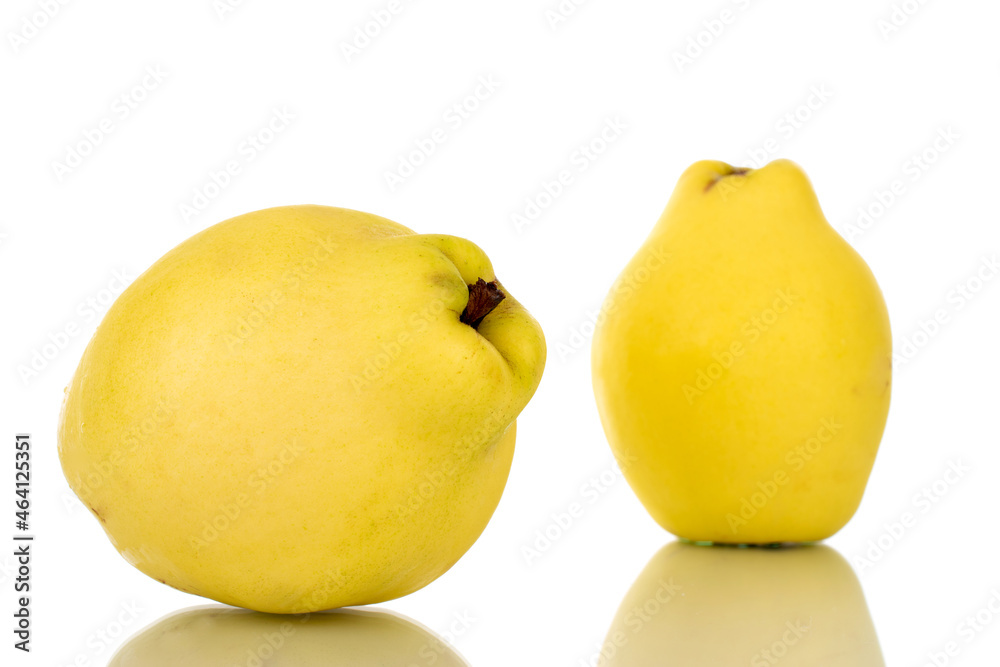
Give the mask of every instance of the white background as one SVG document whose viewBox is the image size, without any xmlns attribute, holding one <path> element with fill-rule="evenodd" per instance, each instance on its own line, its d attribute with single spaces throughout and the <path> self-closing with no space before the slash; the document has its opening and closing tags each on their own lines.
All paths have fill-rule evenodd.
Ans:
<svg viewBox="0 0 1000 667">
<path fill-rule="evenodd" d="M 759 167 L 762 150 L 798 161 L 811 177 L 829 219 L 870 263 L 889 305 L 896 351 L 916 342 L 911 358 L 896 363 L 890 419 L 864 501 L 851 523 L 828 543 L 856 566 L 888 665 L 920 665 L 1000 588 L 997 386 L 1000 279 L 977 284 L 976 274 L 1000 249 L 996 206 L 1000 5 L 986 1 L 908 3 L 897 30 L 887 32 L 891 1 L 720 0 L 708 3 L 590 0 L 553 26 L 550 2 L 404 1 L 389 25 L 349 60 L 343 48 L 387 2 L 245 1 L 223 12 L 210 0 L 147 3 L 105 0 L 65 3 L 47 20 L 34 0 L 6 0 L 1 13 L 0 86 L 0 280 L 3 315 L 2 438 L 25 430 L 34 434 L 34 651 L 28 658 L 10 648 L 11 549 L 1 548 L 4 664 L 64 665 L 80 659 L 100 666 L 127 635 L 175 610 L 205 602 L 152 581 L 121 560 L 93 518 L 69 496 L 56 456 L 55 426 L 63 390 L 97 321 L 86 302 L 108 298 L 117 271 L 134 277 L 181 240 L 216 222 L 257 208 L 296 203 L 329 204 L 377 213 L 420 231 L 467 236 L 488 251 L 502 281 L 543 324 L 550 350 L 542 385 L 519 421 L 517 450 L 506 493 L 482 538 L 446 576 L 407 598 L 384 604 L 444 634 L 459 613 L 476 619 L 452 640 L 471 665 L 575 665 L 594 656 L 629 585 L 658 548 L 673 538 L 653 522 L 618 475 L 595 496 L 583 487 L 614 468 L 590 391 L 589 326 L 611 282 L 654 225 L 682 169 L 701 158 Z M 511 220 L 561 169 L 572 169 L 574 183 L 526 227 Z M 391 189 L 384 176 L 439 126 L 448 137 L 401 186 Z M 1000 653 L 999 617 L 966 645 L 951 664 L 992 665 Z M 583 502 L 584 514 L 530 564 L 522 551 L 572 502 Z M 180 212 L 230 159 L 240 160 L 241 172 L 193 217 Z M 971 469 L 926 512 L 916 508 L 913 496 L 943 476 L 951 460 Z M 499 86 L 457 127 L 444 118 L 454 104 L 475 93 L 479 77 L 493 77 Z M 114 129 L 68 174 L 54 167 L 107 117 Z M 295 118 L 249 161 L 240 144 L 266 126 L 276 108 Z M 582 171 L 577 149 L 599 135 L 608 120 L 625 126 L 618 137 Z M 80 328 L 34 377 L 22 378 L 34 354 L 73 323 Z M 143 610 L 107 648 L 90 636 L 108 627 L 127 601 Z M 14 533 L 10 463 L 0 481 L 0 535 Z M 914 512 L 919 521 L 899 539 L 887 539 L 885 525 Z M 877 196 L 898 179 L 903 192 L 880 211 Z M 860 561 L 879 538 L 888 547 L 870 568 Z M 691 38 L 706 44 L 687 65 L 677 64 Z M 938 310 L 946 319 L 929 337 L 917 332 Z M 872 207 L 877 216 L 862 230 L 858 209 Z M 981 288 L 970 301 L 955 295 L 967 284 Z M 165 73 L 140 91 L 148 67 Z M 131 95 L 135 106 L 123 119 L 121 95 Z M 912 159 L 925 154 L 934 161 L 921 169 Z M 726 9 L 728 24 L 712 23 Z"/>
</svg>

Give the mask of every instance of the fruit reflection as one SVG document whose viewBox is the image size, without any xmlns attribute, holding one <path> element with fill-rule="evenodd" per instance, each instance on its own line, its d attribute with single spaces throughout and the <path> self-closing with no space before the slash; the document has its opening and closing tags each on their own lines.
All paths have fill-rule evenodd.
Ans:
<svg viewBox="0 0 1000 667">
<path fill-rule="evenodd" d="M 383 611 L 348 609 L 295 616 L 277 616 L 218 606 L 185 610 L 164 618 L 130 639 L 111 660 L 108 667 L 217 667 L 235 665 L 243 667 L 415 667 L 427 665 L 438 667 L 468 667 L 467 663 L 439 637 L 405 617 Z"/>
<path fill-rule="evenodd" d="M 603 645 L 598 663 L 603 667 L 634 667 L 674 665 L 693 667 L 748 665 L 752 667 L 885 667 L 881 651 L 861 587 L 852 569 L 835 550 L 821 545 L 784 549 L 703 547 L 674 542 L 661 549 L 646 566 L 622 602 Z"/>
</svg>

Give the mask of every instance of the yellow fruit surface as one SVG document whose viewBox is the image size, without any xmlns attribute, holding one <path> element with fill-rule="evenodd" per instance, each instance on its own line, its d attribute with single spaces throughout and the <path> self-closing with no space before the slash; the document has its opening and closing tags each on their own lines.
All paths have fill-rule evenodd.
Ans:
<svg viewBox="0 0 1000 667">
<path fill-rule="evenodd" d="M 473 282 L 496 279 L 486 254 L 469 241 L 449 236 L 419 235 L 389 220 L 356 211 L 318 206 L 293 206 L 257 211 L 215 225 L 174 248 L 139 277 L 113 305 L 87 348 L 68 390 L 59 427 L 59 453 L 66 478 L 125 558 L 149 576 L 182 590 L 258 611 L 293 613 L 379 602 L 414 592 L 444 573 L 476 541 L 498 504 L 512 460 L 516 418 L 536 389 L 544 365 L 545 343 L 538 324 L 510 295 L 474 329 L 460 321 Z"/>
<path fill-rule="evenodd" d="M 879 288 L 868 266 L 825 220 L 809 181 L 797 165 L 781 159 L 758 170 L 740 170 L 720 162 L 697 162 L 684 173 L 659 222 L 608 294 L 594 339 L 592 354 L 593 385 L 605 432 L 627 480 L 652 517 L 670 532 L 690 540 L 729 543 L 801 542 L 828 538 L 849 520 L 860 503 L 886 422 L 891 385 L 891 340 L 888 314 Z"/>
</svg>

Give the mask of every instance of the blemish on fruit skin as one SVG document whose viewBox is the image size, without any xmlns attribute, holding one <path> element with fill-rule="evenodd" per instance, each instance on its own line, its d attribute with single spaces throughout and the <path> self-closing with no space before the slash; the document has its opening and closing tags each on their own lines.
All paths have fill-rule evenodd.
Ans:
<svg viewBox="0 0 1000 667">
<path fill-rule="evenodd" d="M 745 175 L 751 171 L 749 168 L 742 167 L 738 168 L 734 168 L 731 172 L 724 174 L 716 174 L 712 180 L 708 183 L 704 189 L 705 194 L 709 191 L 722 179 L 729 176 L 741 176 Z"/>
<path fill-rule="evenodd" d="M 434 285 L 446 288 L 450 290 L 458 284 L 462 283 L 461 277 L 455 274 L 451 274 L 442 272 L 432 274 L 429 278 L 429 282 Z"/>
</svg>

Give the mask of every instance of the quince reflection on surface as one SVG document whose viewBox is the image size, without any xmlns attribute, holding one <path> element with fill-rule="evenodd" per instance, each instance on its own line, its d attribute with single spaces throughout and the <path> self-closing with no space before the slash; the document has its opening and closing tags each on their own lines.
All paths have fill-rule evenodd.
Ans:
<svg viewBox="0 0 1000 667">
<path fill-rule="evenodd" d="M 689 667 L 743 665 L 754 667 L 885 667 L 881 651 L 861 587 L 854 572 L 839 553 L 825 545 L 780 549 L 706 547 L 674 542 L 661 549 L 647 565 L 622 602 L 602 648 L 599 664 L 603 667 L 633 667 L 675 665 Z"/>
<path fill-rule="evenodd" d="M 295 616 L 278 616 L 219 606 L 188 609 L 168 616 L 134 636 L 113 657 L 108 667 L 219 667 L 225 665 L 244 665 L 248 667 L 347 667 L 433 665 L 437 667 L 469 667 L 467 663 L 439 637 L 405 617 L 383 611 L 348 609 Z"/>
</svg>

